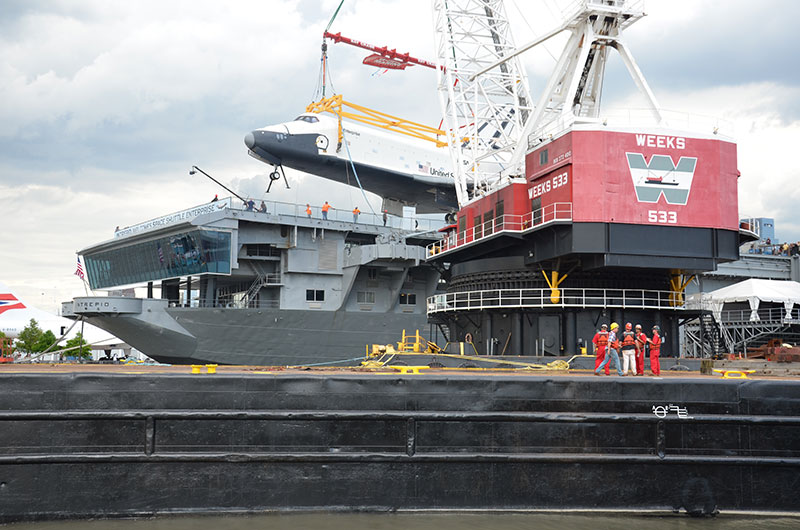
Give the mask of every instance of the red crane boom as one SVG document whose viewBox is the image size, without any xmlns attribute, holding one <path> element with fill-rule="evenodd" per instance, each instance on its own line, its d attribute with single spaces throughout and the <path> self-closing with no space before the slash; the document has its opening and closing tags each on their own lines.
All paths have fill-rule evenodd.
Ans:
<svg viewBox="0 0 800 530">
<path fill-rule="evenodd" d="M 322 36 L 337 42 L 341 42 L 374 52 L 374 54 L 367 57 L 363 60 L 363 64 L 385 68 L 402 70 L 415 64 L 433 69 L 437 68 L 436 64 L 425 60 L 415 58 L 406 53 L 399 53 L 394 49 L 383 47 L 374 46 L 360 41 L 344 37 L 339 33 L 331 33 L 327 31 Z"/>
</svg>

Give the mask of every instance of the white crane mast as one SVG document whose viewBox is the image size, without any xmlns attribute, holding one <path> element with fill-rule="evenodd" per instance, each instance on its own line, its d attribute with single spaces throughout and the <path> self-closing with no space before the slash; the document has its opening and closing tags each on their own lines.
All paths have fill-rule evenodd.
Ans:
<svg viewBox="0 0 800 530">
<path fill-rule="evenodd" d="M 439 93 L 454 171 L 458 203 L 462 206 L 475 197 L 481 196 L 505 180 L 524 177 L 524 163 L 509 164 L 533 110 L 526 76 L 519 59 L 515 57 L 478 76 L 475 75 L 486 67 L 507 58 L 515 49 L 502 0 L 433 0 L 435 36 L 437 52 Z"/>
<path fill-rule="evenodd" d="M 546 139 L 530 135 L 546 127 L 550 131 L 564 131 L 577 120 L 588 121 L 597 120 L 599 116 L 604 75 L 609 49 L 617 50 L 635 83 L 647 100 L 649 108 L 657 124 L 664 124 L 660 107 L 622 37 L 622 30 L 644 16 L 642 0 L 581 0 L 577 8 L 560 27 L 515 51 L 515 56 L 536 46 L 562 31 L 569 31 L 571 35 L 541 96 L 532 117 L 527 123 L 521 142 L 514 155 L 511 163 L 518 163 L 524 158 L 529 146 Z M 500 61 L 490 68 L 500 66 Z"/>
<path fill-rule="evenodd" d="M 547 139 L 537 137 L 545 129 L 551 133 L 567 130 L 577 120 L 585 121 L 598 120 L 605 69 L 609 49 L 617 50 L 636 85 L 644 95 L 657 124 L 664 125 L 661 109 L 622 37 L 622 30 L 644 16 L 642 0 L 580 0 L 570 5 L 575 7 L 560 26 L 518 49 L 514 48 L 502 0 L 433 0 L 439 71 L 439 92 L 454 169 L 457 196 L 460 206 L 495 189 L 510 179 L 524 178 L 524 160 L 529 147 Z M 519 59 L 519 55 L 564 31 L 571 34 L 554 70 L 535 107 L 531 106 L 527 79 Z"/>
</svg>

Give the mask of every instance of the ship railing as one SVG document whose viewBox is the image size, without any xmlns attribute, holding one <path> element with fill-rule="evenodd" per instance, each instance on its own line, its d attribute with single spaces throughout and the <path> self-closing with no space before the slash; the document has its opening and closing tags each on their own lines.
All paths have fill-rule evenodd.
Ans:
<svg viewBox="0 0 800 530">
<path fill-rule="evenodd" d="M 271 299 L 267 300 L 261 299 L 255 299 L 247 301 L 242 298 L 230 300 L 216 300 L 196 299 L 193 304 L 193 307 L 213 308 L 232 309 L 276 309 L 280 308 L 280 301 Z"/>
<path fill-rule="evenodd" d="M 528 148 L 533 149 L 545 142 L 559 136 L 577 126 L 585 125 L 595 129 L 601 129 L 605 127 L 668 127 L 675 130 L 704 135 L 713 135 L 732 136 L 734 129 L 732 122 L 717 117 L 664 109 L 660 109 L 661 121 L 659 122 L 650 108 L 621 108 L 617 109 L 602 110 L 599 116 L 595 117 L 576 116 L 570 115 L 565 116 L 561 115 L 545 123 L 539 128 L 531 133 L 528 138 Z"/>
<path fill-rule="evenodd" d="M 788 310 L 781 307 L 761 308 L 757 310 L 745 309 L 739 309 L 723 310 L 715 313 L 715 309 L 714 305 L 706 301 L 699 304 L 695 302 L 690 301 L 688 305 L 690 309 L 701 309 L 707 311 L 713 315 L 715 320 L 719 323 L 726 326 L 734 325 L 739 326 L 781 324 L 800 325 L 800 308 L 794 307 Z"/>
<path fill-rule="evenodd" d="M 379 211 L 372 213 L 366 205 L 359 205 L 360 212 L 356 219 L 351 209 L 343 209 L 331 207 L 327 214 L 327 220 L 352 224 L 378 226 L 386 226 L 390 228 L 411 231 L 435 231 L 445 226 L 443 219 L 434 219 L 418 217 L 401 217 L 387 213 L 385 225 L 383 221 L 383 214 Z M 265 201 L 266 212 L 260 211 L 261 200 L 252 199 L 255 205 L 251 211 L 236 198 L 231 198 L 232 209 L 251 212 L 255 215 L 274 215 L 304 219 L 309 219 L 305 204 L 288 203 L 277 201 Z M 323 219 L 322 205 L 311 205 L 311 219 L 318 220 Z"/>
<path fill-rule="evenodd" d="M 265 285 L 280 285 L 282 281 L 281 274 L 279 273 L 269 273 L 264 276 Z"/>
<path fill-rule="evenodd" d="M 555 302 L 551 296 L 553 291 L 549 288 L 521 288 L 466 291 L 433 295 L 427 299 L 427 315 L 445 312 L 496 309 L 530 308 L 537 309 L 564 308 L 605 308 L 685 310 L 684 303 L 674 301 L 681 300 L 679 292 L 662 290 L 618 289 L 572 288 L 560 289 L 560 295 Z"/>
<path fill-rule="evenodd" d="M 623 9 L 627 12 L 644 12 L 644 0 L 573 0 L 565 4 L 561 10 L 562 18 L 569 21 L 586 8 L 598 8 L 607 10 L 616 11 Z"/>
<path fill-rule="evenodd" d="M 429 258 L 435 256 L 461 248 L 504 233 L 519 235 L 534 231 L 555 223 L 572 222 L 572 203 L 561 202 L 548 205 L 523 215 L 515 215 L 507 214 L 493 218 L 477 226 L 461 231 L 454 230 L 448 233 L 442 240 L 427 245 L 426 254 Z"/>
</svg>

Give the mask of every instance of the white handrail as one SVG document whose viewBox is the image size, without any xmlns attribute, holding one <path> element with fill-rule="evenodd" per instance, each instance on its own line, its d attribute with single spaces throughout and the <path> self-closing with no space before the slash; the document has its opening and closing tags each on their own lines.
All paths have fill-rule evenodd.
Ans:
<svg viewBox="0 0 800 530">
<path fill-rule="evenodd" d="M 560 202 L 548 205 L 523 215 L 514 215 L 508 214 L 496 217 L 464 231 L 451 231 L 440 241 L 426 245 L 426 255 L 430 257 L 475 243 L 493 235 L 503 233 L 509 233 L 520 234 L 539 229 L 555 222 L 572 222 L 572 203 Z"/>
<path fill-rule="evenodd" d="M 664 309 L 681 310 L 685 309 L 681 293 L 674 291 L 626 289 L 569 288 L 561 289 L 559 300 L 554 303 L 551 299 L 551 288 L 523 288 L 519 289 L 504 289 L 465 291 L 434 295 L 427 299 L 427 315 L 441 312 L 492 309 L 519 308 L 564 308 L 568 307 L 589 308 Z"/>
</svg>

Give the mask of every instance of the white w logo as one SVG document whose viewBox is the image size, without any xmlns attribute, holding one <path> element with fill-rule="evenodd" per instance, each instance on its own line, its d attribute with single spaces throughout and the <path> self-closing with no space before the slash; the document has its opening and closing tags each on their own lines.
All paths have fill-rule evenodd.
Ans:
<svg viewBox="0 0 800 530">
<path fill-rule="evenodd" d="M 654 155 L 648 164 L 641 153 L 626 153 L 628 163 L 638 202 L 656 203 L 662 194 L 668 204 L 683 205 L 687 203 L 697 161 L 696 157 L 681 157 L 676 166 L 673 162 L 671 157 L 666 155 Z"/>
</svg>

